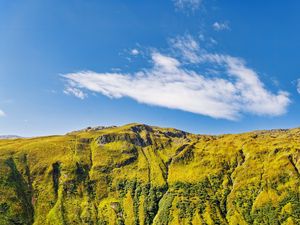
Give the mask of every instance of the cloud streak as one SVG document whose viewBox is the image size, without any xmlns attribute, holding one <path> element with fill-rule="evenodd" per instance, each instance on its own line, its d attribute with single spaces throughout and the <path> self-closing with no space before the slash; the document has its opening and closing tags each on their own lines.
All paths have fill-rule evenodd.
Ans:
<svg viewBox="0 0 300 225">
<path fill-rule="evenodd" d="M 300 95 L 300 79 L 298 79 L 297 82 L 297 91 Z"/>
<path fill-rule="evenodd" d="M 199 8 L 202 2 L 202 0 L 173 0 L 175 7 L 180 10 L 190 9 L 191 10 L 195 10 Z"/>
<path fill-rule="evenodd" d="M 71 73 L 63 75 L 67 81 L 68 89 L 77 91 L 68 91 L 69 94 L 73 94 L 78 97 L 86 96 L 82 90 L 86 90 L 102 94 L 111 98 L 116 98 L 129 97 L 141 103 L 181 110 L 211 117 L 233 120 L 239 119 L 244 114 L 276 116 L 281 115 L 285 113 L 290 102 L 289 95 L 287 92 L 280 91 L 276 94 L 269 91 L 260 80 L 258 74 L 252 69 L 246 66 L 246 63 L 242 59 L 226 55 L 208 53 L 200 49 L 195 40 L 190 37 L 185 37 L 173 41 L 174 47 L 181 52 L 181 57 L 192 64 L 203 65 L 219 70 L 220 74 L 211 73 L 211 74 L 197 72 L 196 70 L 188 69 L 183 65 L 180 59 L 162 54 L 157 51 L 151 53 L 152 67 L 149 69 L 142 69 L 138 72 L 129 74 L 123 73 L 98 73 L 90 71 L 84 71 L 76 73 Z"/>
<path fill-rule="evenodd" d="M 180 36 L 176 38 L 170 40 L 171 46 L 172 44 L 173 49 L 179 51 L 179 56 L 183 57 L 183 58 L 191 63 L 195 63 L 194 64 L 199 62 L 199 56 L 200 48 L 198 44 L 195 40 L 191 35 L 187 35 L 183 36 Z"/>
<path fill-rule="evenodd" d="M 73 86 L 77 86 L 74 84 L 69 83 L 69 85 L 65 88 L 63 92 L 68 95 L 72 95 L 78 98 L 83 100 L 83 99 L 87 97 L 87 95 L 81 90 Z"/>
<path fill-rule="evenodd" d="M 213 28 L 213 29 L 217 31 L 228 30 L 230 29 L 228 22 L 215 22 L 215 24 L 214 22 L 212 26 Z"/>
</svg>

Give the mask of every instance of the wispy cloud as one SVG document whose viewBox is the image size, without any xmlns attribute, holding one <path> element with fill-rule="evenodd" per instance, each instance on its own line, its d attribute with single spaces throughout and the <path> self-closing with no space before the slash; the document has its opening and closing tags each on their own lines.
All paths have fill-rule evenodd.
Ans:
<svg viewBox="0 0 300 225">
<path fill-rule="evenodd" d="M 5 111 L 0 110 L 0 117 L 2 117 L 6 115 L 4 112 Z"/>
<path fill-rule="evenodd" d="M 238 119 L 242 114 L 247 113 L 258 115 L 264 115 L 277 116 L 285 113 L 290 102 L 289 96 L 287 92 L 280 91 L 276 94 L 269 91 L 260 80 L 258 74 L 252 69 L 248 67 L 242 59 L 234 57 L 228 55 L 209 53 L 201 49 L 195 40 L 190 36 L 186 36 L 173 41 L 174 47 L 180 51 L 183 58 L 193 64 L 201 64 L 212 69 L 211 71 L 219 71 L 220 75 L 214 72 L 209 74 L 186 68 L 182 63 L 180 57 L 169 56 L 156 51 L 152 52 L 151 57 L 153 66 L 149 69 L 142 69 L 138 72 L 129 74 L 123 73 L 98 73 L 90 71 L 84 71 L 76 73 L 65 74 L 64 76 L 67 80 L 70 90 L 76 89 L 74 93 L 70 91 L 68 93 L 81 97 L 78 91 L 85 89 L 94 92 L 100 93 L 111 98 L 129 97 L 141 103 L 182 110 L 215 118 L 220 118 L 234 120 Z"/>
<path fill-rule="evenodd" d="M 229 24 L 228 22 L 215 22 L 214 24 L 213 22 L 213 26 L 212 24 L 213 29 L 217 31 L 228 30 L 230 29 Z"/>
<path fill-rule="evenodd" d="M 180 10 L 195 10 L 199 8 L 202 2 L 202 0 L 173 0 L 174 3 L 176 8 Z"/>
<path fill-rule="evenodd" d="M 298 79 L 297 82 L 297 91 L 300 95 L 300 79 Z"/>
<path fill-rule="evenodd" d="M 191 35 L 184 35 L 186 36 L 181 36 L 171 39 L 170 42 L 173 49 L 180 51 L 180 56 L 181 56 L 186 60 L 187 60 L 192 63 L 197 63 L 199 60 L 199 56 L 198 54 L 200 50 L 200 46 L 199 45 Z"/>
<path fill-rule="evenodd" d="M 66 87 L 63 92 L 68 95 L 73 95 L 78 98 L 83 99 L 87 97 L 87 94 L 86 94 L 81 90 L 78 88 L 77 88 L 73 86 L 78 86 L 77 84 L 71 85 L 71 83 L 68 84 L 70 85 Z"/>
</svg>

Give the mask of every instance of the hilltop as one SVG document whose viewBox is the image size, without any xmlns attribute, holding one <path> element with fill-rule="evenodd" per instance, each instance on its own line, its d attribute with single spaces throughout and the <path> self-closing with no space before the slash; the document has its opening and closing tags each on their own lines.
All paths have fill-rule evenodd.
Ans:
<svg viewBox="0 0 300 225">
<path fill-rule="evenodd" d="M 300 191 L 299 187 L 300 177 L 300 129 L 257 131 L 240 134 L 212 135 L 198 135 L 170 128 L 163 128 L 137 124 L 131 124 L 119 127 L 106 127 L 90 128 L 72 132 L 65 135 L 19 139 L 0 140 L 0 224 L 146 224 L 300 224 Z"/>
</svg>

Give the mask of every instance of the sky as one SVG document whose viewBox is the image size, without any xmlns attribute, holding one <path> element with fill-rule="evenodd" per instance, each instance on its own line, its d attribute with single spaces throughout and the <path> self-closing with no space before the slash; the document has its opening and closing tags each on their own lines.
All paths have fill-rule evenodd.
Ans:
<svg viewBox="0 0 300 225">
<path fill-rule="evenodd" d="M 300 2 L 292 0 L 280 1 L 268 1 L 174 0 L 130 0 L 72 0 L 68 1 L 50 0 L 36 0 L 20 1 L 0 0 L 0 135 L 38 136 L 42 135 L 61 134 L 89 126 L 106 125 L 121 125 L 134 122 L 165 127 L 172 127 L 194 133 L 209 134 L 236 133 L 264 129 L 300 127 L 300 68 L 299 64 L 300 54 L 300 13 Z"/>
</svg>

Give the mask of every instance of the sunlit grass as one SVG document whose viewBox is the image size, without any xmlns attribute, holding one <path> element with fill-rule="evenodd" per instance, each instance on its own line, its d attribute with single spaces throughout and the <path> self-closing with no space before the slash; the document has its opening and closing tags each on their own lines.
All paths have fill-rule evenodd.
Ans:
<svg viewBox="0 0 300 225">
<path fill-rule="evenodd" d="M 80 131 L 61 136 L 53 136 L 0 141 L 0 224 L 20 223 L 25 224 L 63 224 L 97 224 L 130 224 L 207 224 L 300 224 L 299 174 L 300 166 L 300 129 L 269 131 L 260 131 L 234 135 L 209 136 L 188 134 L 171 128 L 161 128 L 135 124 L 130 124 L 125 126 L 94 131 Z"/>
</svg>

